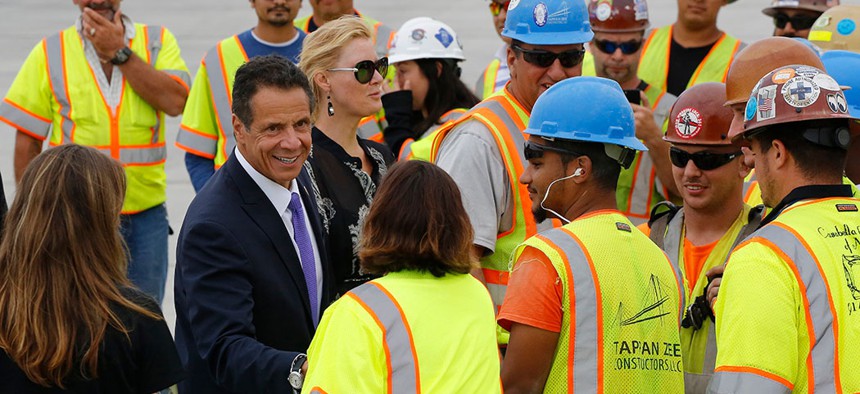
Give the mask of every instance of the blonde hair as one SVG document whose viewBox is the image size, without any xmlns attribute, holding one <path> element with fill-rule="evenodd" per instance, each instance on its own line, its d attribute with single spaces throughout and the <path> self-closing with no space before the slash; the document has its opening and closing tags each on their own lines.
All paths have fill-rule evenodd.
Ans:
<svg viewBox="0 0 860 394">
<path fill-rule="evenodd" d="M 91 148 L 71 144 L 50 149 L 36 157 L 24 172 L 15 198 L 5 220 L 5 232 L 0 247 L 0 346 L 31 381 L 42 386 L 64 388 L 64 381 L 78 365 L 80 377 L 97 378 L 99 349 L 108 325 L 127 335 L 128 331 L 112 308 L 122 307 L 154 319 L 161 319 L 158 315 L 134 303 L 121 294 L 120 287 L 132 286 L 126 277 L 127 261 L 124 244 L 120 234 L 120 216 L 126 185 L 125 173 L 119 163 Z"/>
<path fill-rule="evenodd" d="M 315 76 L 329 69 L 336 67 L 336 62 L 347 45 L 356 39 L 366 39 L 373 40 L 373 33 L 364 21 L 358 17 L 352 15 L 348 15 L 326 23 L 317 30 L 306 37 L 300 57 L 299 67 L 307 76 L 311 83 L 317 103 L 321 103 L 327 96 L 315 82 Z M 312 121 L 318 119 L 320 105 L 315 105 L 312 115 Z"/>
</svg>

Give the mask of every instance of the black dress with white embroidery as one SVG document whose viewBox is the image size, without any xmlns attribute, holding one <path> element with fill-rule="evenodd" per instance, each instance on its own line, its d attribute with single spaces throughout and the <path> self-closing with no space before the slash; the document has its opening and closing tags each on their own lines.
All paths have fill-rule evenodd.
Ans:
<svg viewBox="0 0 860 394">
<path fill-rule="evenodd" d="M 328 236 L 329 254 L 334 267 L 335 284 L 338 295 L 342 295 L 351 289 L 372 279 L 374 276 L 361 275 L 358 254 L 358 238 L 362 223 L 369 210 L 370 204 L 381 180 L 394 160 L 392 153 L 385 145 L 358 137 L 358 142 L 373 165 L 373 169 L 370 175 L 362 171 L 362 159 L 350 155 L 339 145 L 314 126 L 312 132 L 313 148 L 305 165 L 314 182 L 313 188 L 320 214 Z"/>
</svg>

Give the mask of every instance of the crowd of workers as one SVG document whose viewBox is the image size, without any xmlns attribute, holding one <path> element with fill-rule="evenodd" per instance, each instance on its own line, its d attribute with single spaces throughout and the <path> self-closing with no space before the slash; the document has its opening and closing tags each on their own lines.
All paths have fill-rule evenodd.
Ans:
<svg viewBox="0 0 860 394">
<path fill-rule="evenodd" d="M 73 0 L 81 12 L 74 25 L 39 42 L 30 53 L 0 107 L 0 120 L 15 128 L 15 197 L 8 210 L 0 193 L 0 371 L 0 392 L 365 393 L 440 392 L 544 392 L 731 393 L 860 392 L 860 357 L 852 351 L 860 337 L 860 201 L 855 197 L 860 179 L 860 30 L 860 8 L 828 0 L 776 0 L 761 12 L 774 19 L 774 36 L 747 44 L 716 28 L 723 0 L 678 0 L 678 20 L 665 27 L 650 26 L 647 0 L 488 0 L 501 46 L 472 89 L 459 78 L 465 53 L 454 29 L 430 17 L 414 17 L 395 30 L 357 11 L 351 1 L 310 0 L 312 15 L 296 20 L 300 0 L 248 0 L 258 17 L 257 26 L 221 41 L 206 53 L 193 80 L 169 29 L 136 23 L 120 11 L 121 0 Z M 174 294 L 177 317 L 174 339 L 160 313 L 167 272 L 166 155 L 165 115 L 183 116 L 177 138 L 195 195 L 178 234 Z"/>
</svg>

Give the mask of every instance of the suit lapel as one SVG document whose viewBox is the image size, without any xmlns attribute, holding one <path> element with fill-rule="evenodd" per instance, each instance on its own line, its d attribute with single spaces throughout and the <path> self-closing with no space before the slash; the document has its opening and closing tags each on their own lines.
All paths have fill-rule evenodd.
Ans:
<svg viewBox="0 0 860 394">
<path fill-rule="evenodd" d="M 234 180 L 242 197 L 242 208 L 255 224 L 260 227 L 267 236 L 277 252 L 302 300 L 306 313 L 306 320 L 309 324 L 312 320 L 307 287 L 298 254 L 294 247 L 289 234 L 281 217 L 268 198 L 259 187 L 247 173 L 236 158 L 232 154 L 221 170 L 226 170 Z"/>
<path fill-rule="evenodd" d="M 333 269 L 329 265 L 328 246 L 325 232 L 314 195 L 309 190 L 312 180 L 304 167 L 296 179 L 297 180 L 304 206 L 308 214 L 320 257 L 320 264 L 322 268 L 323 276 L 323 298 L 320 304 L 321 312 L 326 307 L 328 302 L 333 299 L 333 284 L 334 280 L 332 275 Z"/>
</svg>

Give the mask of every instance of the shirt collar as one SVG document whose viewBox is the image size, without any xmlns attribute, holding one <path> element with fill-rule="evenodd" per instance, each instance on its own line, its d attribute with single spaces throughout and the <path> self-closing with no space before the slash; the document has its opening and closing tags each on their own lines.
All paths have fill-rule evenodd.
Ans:
<svg viewBox="0 0 860 394">
<path fill-rule="evenodd" d="M 134 21 L 124 13 L 120 16 L 124 26 L 124 32 L 126 41 L 130 41 L 135 38 L 136 34 L 136 30 L 134 27 Z M 81 37 L 85 40 L 89 42 L 88 35 L 83 32 L 82 20 L 82 16 L 79 15 L 76 20 L 75 25 L 76 29 Z"/>
<path fill-rule="evenodd" d="M 809 185 L 807 186 L 801 186 L 794 189 L 779 203 L 768 214 L 762 221 L 759 227 L 760 228 L 771 222 L 785 209 L 796 202 L 809 199 L 818 199 L 830 197 L 854 197 L 851 185 Z"/>
<path fill-rule="evenodd" d="M 297 184 L 294 180 L 290 182 L 290 187 L 286 188 L 268 178 L 255 169 L 244 157 L 238 148 L 235 148 L 235 155 L 240 164 L 252 179 L 260 188 L 271 202 L 279 214 L 283 214 L 287 209 L 291 200 L 292 193 L 299 193 Z"/>
</svg>

